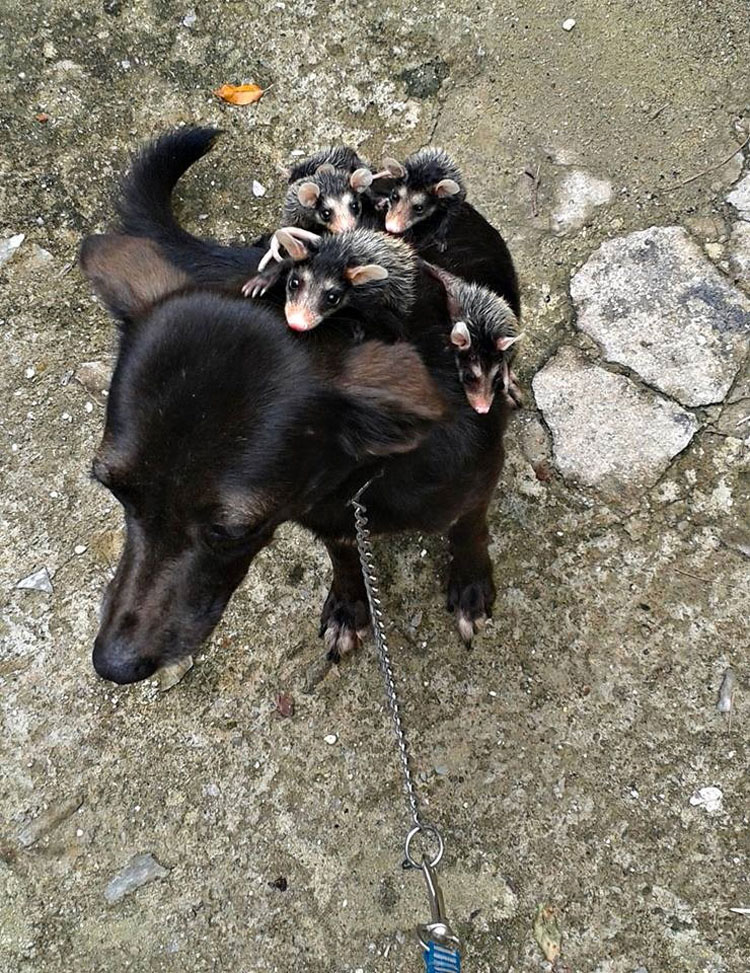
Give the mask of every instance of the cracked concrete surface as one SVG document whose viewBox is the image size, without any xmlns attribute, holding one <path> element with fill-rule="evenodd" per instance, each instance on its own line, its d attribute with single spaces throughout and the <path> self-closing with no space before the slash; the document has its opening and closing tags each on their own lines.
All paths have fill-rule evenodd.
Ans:
<svg viewBox="0 0 750 973">
<path fill-rule="evenodd" d="M 518 361 L 523 384 L 559 353 L 587 361 L 612 382 L 642 386 L 637 360 L 606 363 L 598 345 L 576 326 L 569 282 L 605 241 L 657 227 L 683 227 L 736 286 L 724 247 L 742 237 L 729 193 L 749 169 L 740 146 L 748 133 L 747 8 L 741 0 L 694 6 L 580 0 L 570 33 L 560 26 L 571 10 L 550 4 L 471 5 L 463 1 L 348 7 L 293 0 L 270 7 L 143 0 L 4 4 L 0 171 L 0 240 L 25 237 L 2 254 L 0 661 L 3 724 L 0 796 L 0 969 L 21 973 L 117 971 L 404 971 L 419 968 L 412 926 L 427 917 L 421 881 L 398 868 L 405 815 L 372 646 L 313 686 L 309 674 L 320 654 L 315 621 L 329 579 L 325 552 L 300 530 L 287 526 L 256 562 L 212 641 L 183 680 L 164 693 L 151 683 L 121 690 L 97 681 L 88 662 L 99 598 L 122 541 L 119 509 L 86 472 L 104 420 L 101 388 L 73 378 L 83 362 L 107 363 L 115 346 L 112 326 L 72 266 L 80 238 L 110 219 L 113 183 L 133 146 L 176 122 L 217 122 L 228 134 L 179 189 L 181 216 L 195 230 L 229 240 L 272 225 L 283 197 L 277 168 L 299 152 L 345 138 L 372 158 L 404 153 L 434 138 L 462 163 L 473 200 L 508 238 L 523 282 L 525 344 Z M 466 654 L 443 611 L 444 546 L 439 538 L 403 537 L 377 545 L 422 794 L 449 841 L 442 878 L 449 912 L 466 944 L 466 967 L 478 973 L 529 973 L 546 969 L 532 931 L 537 906 L 551 904 L 561 918 L 564 963 L 578 973 L 734 973 L 746 969 L 749 920 L 728 908 L 750 905 L 748 826 L 748 549 L 740 539 L 750 512 L 750 367 L 742 353 L 723 401 L 685 407 L 698 428 L 688 445 L 640 486 L 626 510 L 556 466 L 549 426 L 533 401 L 509 428 L 507 465 L 491 516 L 498 600 L 495 622 Z M 549 231 L 551 214 L 573 169 L 612 183 L 613 197 L 562 238 Z M 136 855 L 150 855 L 169 873 L 108 905 L 105 889 Z M 259 105 L 241 110 L 221 106 L 209 92 L 223 82 L 274 84 Z M 732 719 L 715 708 L 727 666 L 737 673 Z M 708 786 L 722 791 L 720 807 L 712 814 L 689 799 Z M 45 567 L 53 593 L 15 585 Z M 274 716 L 281 692 L 296 699 L 293 717 Z M 642 443 L 636 421 L 628 433 L 634 456 Z M 262 198 L 250 191 L 254 178 L 269 189 Z"/>
</svg>

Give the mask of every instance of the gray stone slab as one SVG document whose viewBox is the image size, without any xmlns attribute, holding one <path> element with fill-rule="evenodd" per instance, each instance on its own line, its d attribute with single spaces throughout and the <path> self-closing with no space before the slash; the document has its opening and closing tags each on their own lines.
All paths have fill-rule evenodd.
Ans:
<svg viewBox="0 0 750 973">
<path fill-rule="evenodd" d="M 727 196 L 727 201 L 736 208 L 741 218 L 745 220 L 750 220 L 750 173 L 748 173 L 734 188 Z"/>
<path fill-rule="evenodd" d="M 637 502 L 644 490 L 654 485 L 674 457 L 688 445 L 698 427 L 695 417 L 675 403 L 641 388 L 626 376 L 615 374 L 592 362 L 576 349 L 564 346 L 533 379 L 534 395 L 553 436 L 554 462 L 563 476 L 583 486 L 595 488 L 609 499 L 628 506 Z"/>
<path fill-rule="evenodd" d="M 681 227 L 654 227 L 605 242 L 571 280 L 571 294 L 577 310 L 577 326 L 599 343 L 606 358 L 633 369 L 649 384 L 689 406 L 705 405 L 722 401 L 730 387 L 750 344 L 750 300 L 726 280 Z"/>
</svg>

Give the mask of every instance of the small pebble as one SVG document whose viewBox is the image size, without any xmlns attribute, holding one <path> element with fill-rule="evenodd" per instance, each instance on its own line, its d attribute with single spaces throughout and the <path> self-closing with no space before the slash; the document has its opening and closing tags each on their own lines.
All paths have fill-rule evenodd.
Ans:
<svg viewBox="0 0 750 973">
<path fill-rule="evenodd" d="M 21 233 L 0 241 L 0 267 L 13 256 L 25 239 L 25 234 Z"/>
<path fill-rule="evenodd" d="M 27 379 L 31 379 L 35 377 L 36 373 L 35 367 L 31 366 L 26 368 L 24 374 Z"/>
<path fill-rule="evenodd" d="M 85 412 L 89 414 L 93 412 L 93 408 L 94 408 L 93 404 L 89 401 L 87 401 L 84 406 Z"/>
<path fill-rule="evenodd" d="M 160 692 L 165 692 L 177 685 L 193 666 L 193 660 L 192 656 L 187 656 L 182 659 L 161 667 L 157 672 L 158 687 Z"/>
<path fill-rule="evenodd" d="M 197 16 L 194 10 L 191 10 L 183 17 L 181 22 L 184 27 L 191 29 L 195 24 L 197 20 Z"/>
<path fill-rule="evenodd" d="M 169 871 L 158 863 L 151 854 L 140 854 L 133 856 L 123 870 L 108 883 L 104 892 L 105 899 L 111 905 L 116 903 L 129 894 L 146 884 L 159 878 L 168 877 Z"/>
<path fill-rule="evenodd" d="M 710 813 L 720 811 L 722 807 L 723 793 L 717 786 L 707 786 L 699 789 L 690 797 L 690 805 L 703 808 Z"/>
<path fill-rule="evenodd" d="M 263 197 L 266 193 L 266 189 L 261 183 L 256 180 L 253 180 L 252 185 L 252 192 L 255 197 Z"/>
<path fill-rule="evenodd" d="M 733 670 L 729 667 L 724 673 L 719 692 L 719 696 L 717 708 L 720 713 L 729 713 L 732 708 L 735 685 L 735 679 Z"/>
<path fill-rule="evenodd" d="M 43 567 L 18 581 L 15 587 L 18 589 L 40 591 L 49 594 L 53 594 L 53 588 L 50 576 L 47 568 Z"/>
<path fill-rule="evenodd" d="M 329 745 L 333 745 L 336 744 L 338 738 L 336 734 L 329 734 L 324 737 L 325 742 Z"/>
<path fill-rule="evenodd" d="M 74 547 L 74 553 L 77 555 L 81 555 L 85 553 L 87 549 L 87 545 L 79 544 Z"/>
<path fill-rule="evenodd" d="M 568 18 L 563 22 L 562 27 L 566 31 L 571 31 L 576 25 L 576 20 L 573 18 Z"/>
</svg>

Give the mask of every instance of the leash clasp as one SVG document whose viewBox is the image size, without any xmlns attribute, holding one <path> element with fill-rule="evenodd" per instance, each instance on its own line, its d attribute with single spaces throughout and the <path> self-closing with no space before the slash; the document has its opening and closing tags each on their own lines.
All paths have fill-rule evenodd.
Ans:
<svg viewBox="0 0 750 973">
<path fill-rule="evenodd" d="M 431 912 L 431 922 L 417 926 L 417 934 L 420 942 L 425 950 L 429 950 L 431 943 L 447 949 L 459 950 L 460 941 L 451 928 L 446 918 L 443 895 L 437 880 L 434 868 L 426 856 L 422 862 L 421 869 L 424 875 Z"/>
</svg>

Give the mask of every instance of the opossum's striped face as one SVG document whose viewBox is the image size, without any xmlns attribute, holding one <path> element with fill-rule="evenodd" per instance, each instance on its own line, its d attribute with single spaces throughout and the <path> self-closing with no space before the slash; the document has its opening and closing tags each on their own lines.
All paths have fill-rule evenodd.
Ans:
<svg viewBox="0 0 750 973">
<path fill-rule="evenodd" d="M 455 352 L 458 373 L 468 402 L 475 411 L 481 414 L 488 414 L 498 390 L 507 392 L 511 377 L 510 366 L 513 355 L 512 348 L 517 339 L 517 335 L 494 336 L 484 323 L 466 319 L 456 321 L 453 326 L 450 340 Z"/>
<path fill-rule="evenodd" d="M 391 233 L 402 234 L 415 224 L 429 217 L 437 207 L 437 199 L 424 190 L 411 190 L 405 185 L 399 185 L 392 190 L 388 199 L 388 206 L 385 223 L 386 230 Z"/>
<path fill-rule="evenodd" d="M 316 327 L 325 319 L 349 303 L 356 288 L 374 282 L 386 279 L 389 275 L 384 268 L 377 265 L 331 267 L 317 264 L 314 256 L 311 261 L 294 266 L 290 271 L 287 279 L 285 313 L 289 327 L 297 331 L 309 331 Z"/>
<path fill-rule="evenodd" d="M 297 331 L 310 331 L 346 303 L 349 289 L 343 280 L 327 275 L 316 274 L 314 268 L 309 265 L 300 265 L 292 268 L 287 279 L 285 313 L 289 327 Z"/>
<path fill-rule="evenodd" d="M 293 186 L 288 194 L 283 216 L 284 221 L 318 232 L 340 233 L 355 229 L 359 226 L 362 215 L 362 203 L 361 196 L 372 182 L 372 173 L 363 167 L 352 173 L 333 171 L 331 167 L 322 167 L 317 173 Z"/>
</svg>

